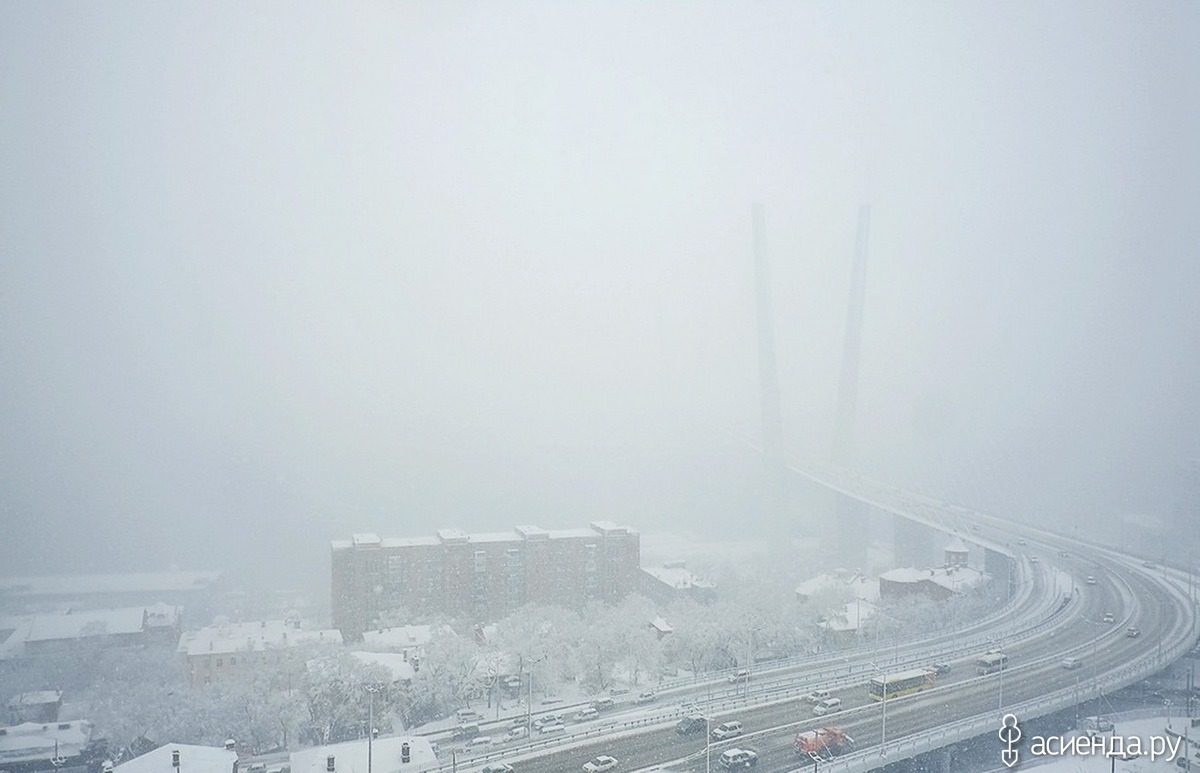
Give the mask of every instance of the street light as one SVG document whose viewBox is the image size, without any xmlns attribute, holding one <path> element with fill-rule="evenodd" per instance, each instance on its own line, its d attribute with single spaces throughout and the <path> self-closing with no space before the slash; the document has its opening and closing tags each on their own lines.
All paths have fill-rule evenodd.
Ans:
<svg viewBox="0 0 1200 773">
<path fill-rule="evenodd" d="M 373 716 L 373 707 L 375 695 L 380 691 L 380 686 L 376 684 L 369 684 L 364 687 L 369 697 L 368 745 L 368 773 L 372 773 L 373 753 L 373 739 L 375 732 Z"/>
</svg>

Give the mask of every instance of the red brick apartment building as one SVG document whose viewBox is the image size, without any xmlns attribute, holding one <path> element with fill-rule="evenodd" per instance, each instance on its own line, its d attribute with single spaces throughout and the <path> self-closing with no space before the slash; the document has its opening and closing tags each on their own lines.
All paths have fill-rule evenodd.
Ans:
<svg viewBox="0 0 1200 773">
<path fill-rule="evenodd" d="M 380 612 L 401 607 L 415 614 L 440 612 L 477 621 L 494 620 L 527 603 L 553 604 L 576 609 L 591 600 L 614 602 L 638 588 L 641 543 L 637 531 L 600 520 L 583 529 L 547 530 L 534 526 L 520 526 L 509 532 L 470 534 L 457 529 L 440 529 L 435 536 L 382 539 L 373 534 L 354 534 L 353 539 L 332 542 L 331 570 L 333 623 L 347 640 L 358 638 L 365 629 L 373 627 Z"/>
</svg>

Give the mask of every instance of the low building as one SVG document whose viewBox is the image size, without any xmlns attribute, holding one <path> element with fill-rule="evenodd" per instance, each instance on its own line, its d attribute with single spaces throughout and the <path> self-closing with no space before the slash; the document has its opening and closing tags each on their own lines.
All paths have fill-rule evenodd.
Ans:
<svg viewBox="0 0 1200 773">
<path fill-rule="evenodd" d="M 36 723 L 31 722 L 0 728 L 0 769 L 14 773 L 32 773 L 36 771 L 53 771 L 65 773 L 99 773 L 99 767 L 108 754 L 106 744 L 92 739 L 93 725 L 84 719 L 66 722 Z"/>
<path fill-rule="evenodd" d="M 669 625 L 665 619 L 660 616 L 650 622 L 650 627 L 657 637 L 660 640 L 673 633 L 673 627 Z"/>
<path fill-rule="evenodd" d="M 179 639 L 181 610 L 162 604 L 151 606 L 77 611 L 27 616 L 0 645 L 0 659 L 10 659 L 86 651 L 93 648 L 159 646 L 173 649 Z"/>
<path fill-rule="evenodd" d="M 187 658 L 191 685 L 206 685 L 226 680 L 243 678 L 257 666 L 265 664 L 287 649 L 304 645 L 325 645 L 336 647 L 342 644 L 341 632 L 333 629 L 319 630 L 304 630 L 298 620 L 267 620 L 255 622 L 237 623 L 223 622 L 188 633 L 179 643 L 179 649 Z"/>
<path fill-rule="evenodd" d="M 229 742 L 224 748 L 179 744 L 166 744 L 115 767 L 114 773 L 238 773 L 238 755 Z"/>
<path fill-rule="evenodd" d="M 429 740 L 422 736 L 396 736 L 376 739 L 369 745 L 367 740 L 354 741 L 315 747 L 290 754 L 291 773 L 417 773 L 438 768 L 440 764 Z M 407 746 L 407 763 L 403 758 Z"/>
<path fill-rule="evenodd" d="M 671 561 L 664 563 L 661 567 L 641 568 L 641 592 L 657 603 L 665 605 L 680 599 L 685 598 L 704 604 L 709 604 L 716 600 L 716 585 L 697 576 L 687 569 L 684 561 Z"/>
<path fill-rule="evenodd" d="M 10 724 L 15 725 L 25 723 L 57 723 L 62 703 L 62 691 L 33 691 L 19 694 L 11 697 L 7 703 Z"/>
<path fill-rule="evenodd" d="M 884 573 L 880 578 L 880 595 L 884 600 L 889 601 L 906 598 L 919 597 L 941 600 L 964 594 L 982 585 L 987 576 L 975 568 L 964 566 L 949 566 L 936 569 L 897 568 Z"/>
</svg>

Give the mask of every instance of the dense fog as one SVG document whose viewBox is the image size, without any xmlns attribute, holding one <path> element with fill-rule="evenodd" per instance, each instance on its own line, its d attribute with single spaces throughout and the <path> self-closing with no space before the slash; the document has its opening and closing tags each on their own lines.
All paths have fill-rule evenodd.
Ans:
<svg viewBox="0 0 1200 773">
<path fill-rule="evenodd" d="M 1015 518 L 1066 526 L 1177 508 L 1179 465 L 1199 454 L 1200 106 L 1199 8 L 1192 4 L 427 3 L 360 5 L 8 3 L 0 6 L 0 557 L 6 575 L 218 567 L 254 583 L 296 583 L 328 593 L 329 540 L 361 531 L 417 536 L 447 526 L 494 532 L 525 522 L 559 529 L 609 519 L 645 532 L 764 535 L 755 521 L 760 418 L 751 205 L 763 204 L 785 440 L 792 463 L 829 462 L 859 206 L 871 207 L 854 463 L 864 472 Z M 796 532 L 817 522 L 796 502 Z"/>
</svg>

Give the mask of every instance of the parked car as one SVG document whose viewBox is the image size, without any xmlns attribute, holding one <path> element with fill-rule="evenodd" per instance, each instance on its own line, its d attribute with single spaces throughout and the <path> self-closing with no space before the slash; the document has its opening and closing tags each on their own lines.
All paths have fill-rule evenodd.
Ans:
<svg viewBox="0 0 1200 773">
<path fill-rule="evenodd" d="M 1110 623 L 1115 622 L 1115 615 L 1111 612 L 1106 612 L 1103 616 L 1103 622 Z"/>
<path fill-rule="evenodd" d="M 585 773 L 604 773 L 616 769 L 619 763 L 617 759 L 607 755 L 600 755 L 582 766 Z"/>
<path fill-rule="evenodd" d="M 1082 666 L 1083 664 L 1079 658 L 1073 657 L 1068 657 L 1061 660 L 1061 665 L 1064 669 L 1073 670 Z"/>
<path fill-rule="evenodd" d="M 1094 716 L 1092 717 L 1087 717 L 1083 720 L 1082 729 L 1091 733 L 1098 733 L 1111 732 L 1114 728 L 1113 723 L 1107 718 L 1100 716 Z"/>
<path fill-rule="evenodd" d="M 939 675 L 944 675 L 950 673 L 952 670 L 952 665 L 947 662 L 939 662 L 931 664 L 931 669 L 935 671 Z"/>
<path fill-rule="evenodd" d="M 510 742 L 522 739 L 528 736 L 528 728 L 523 725 L 517 727 L 513 727 L 507 731 L 504 737 L 505 741 Z"/>
<path fill-rule="evenodd" d="M 657 699 L 657 695 L 654 691 L 648 690 L 639 694 L 635 700 L 635 703 L 642 704 L 652 702 Z"/>
<path fill-rule="evenodd" d="M 610 695 L 615 696 L 624 695 L 629 693 L 629 689 L 622 687 L 614 686 L 609 689 Z"/>
<path fill-rule="evenodd" d="M 815 689 L 806 696 L 806 700 L 810 703 L 815 704 L 832 697 L 832 692 L 827 689 Z"/>
<path fill-rule="evenodd" d="M 1129 627 L 1131 628 L 1127 628 L 1125 636 L 1129 638 L 1137 638 L 1140 634 L 1140 630 L 1134 627 Z"/>
<path fill-rule="evenodd" d="M 709 721 L 704 716 L 694 715 L 681 719 L 676 725 L 676 732 L 681 735 L 691 734 L 691 733 L 703 731 Z"/>
<path fill-rule="evenodd" d="M 742 749 L 734 748 L 726 751 L 719 757 L 719 762 L 723 767 L 731 769 L 742 768 L 748 768 L 756 766 L 758 761 L 758 755 L 755 751 L 748 749 Z"/>
<path fill-rule="evenodd" d="M 601 698 L 592 702 L 591 706 L 598 711 L 601 711 L 615 707 L 615 701 L 611 698 Z"/>
<path fill-rule="evenodd" d="M 455 715 L 459 724 L 466 724 L 476 722 L 482 719 L 482 716 L 476 711 L 472 709 L 458 709 Z"/>
<path fill-rule="evenodd" d="M 493 745 L 492 737 L 488 736 L 478 736 L 468 741 L 465 748 L 468 750 L 472 750 Z"/>
<path fill-rule="evenodd" d="M 728 682 L 733 683 L 744 682 L 749 680 L 751 673 L 748 669 L 739 669 L 728 677 Z"/>
<path fill-rule="evenodd" d="M 838 698 L 829 698 L 820 702 L 813 707 L 813 713 L 817 715 L 824 715 L 840 711 L 842 707 L 842 701 Z"/>
<path fill-rule="evenodd" d="M 545 714 L 534 720 L 533 724 L 536 728 L 540 729 L 546 725 L 561 724 L 563 717 L 559 714 Z"/>
<path fill-rule="evenodd" d="M 600 715 L 598 711 L 594 708 L 589 707 L 577 712 L 573 717 L 573 721 L 579 722 L 580 721 L 588 721 L 598 719 Z"/>
<path fill-rule="evenodd" d="M 711 735 L 716 740 L 721 740 L 734 737 L 742 734 L 743 730 L 742 724 L 738 721 L 730 721 L 721 724 L 711 730 Z"/>
<path fill-rule="evenodd" d="M 1031 564 L 1035 564 L 1039 563 L 1039 559 L 1036 555 L 1032 555 L 1028 557 Z"/>
<path fill-rule="evenodd" d="M 546 724 L 542 725 L 538 731 L 542 734 L 548 734 L 560 732 L 564 732 L 566 730 L 566 726 L 560 722 L 561 723 Z"/>
</svg>

